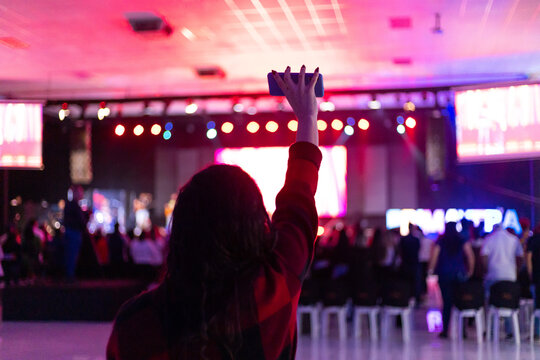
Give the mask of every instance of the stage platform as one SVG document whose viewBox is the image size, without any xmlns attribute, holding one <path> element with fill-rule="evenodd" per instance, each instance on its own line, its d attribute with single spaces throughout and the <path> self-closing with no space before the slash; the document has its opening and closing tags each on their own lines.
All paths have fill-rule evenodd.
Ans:
<svg viewBox="0 0 540 360">
<path fill-rule="evenodd" d="M 146 289 L 147 283 L 134 280 L 84 280 L 72 284 L 46 281 L 31 285 L 23 285 L 7 287 L 2 290 L 2 317 L 4 321 L 111 321 L 120 307 L 125 301 Z"/>
</svg>

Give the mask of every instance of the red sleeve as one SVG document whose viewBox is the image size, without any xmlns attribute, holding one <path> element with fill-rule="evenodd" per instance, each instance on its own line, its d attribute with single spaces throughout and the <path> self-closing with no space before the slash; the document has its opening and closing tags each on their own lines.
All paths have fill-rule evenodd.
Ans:
<svg viewBox="0 0 540 360">
<path fill-rule="evenodd" d="M 117 327 L 115 322 L 113 329 L 108 341 L 106 351 L 106 359 L 109 360 L 116 360 L 120 359 L 118 352 L 119 348 Z"/>
<path fill-rule="evenodd" d="M 284 186 L 276 198 L 276 210 L 273 215 L 272 222 L 276 231 L 277 239 L 275 253 L 281 263 L 291 272 L 299 278 L 302 279 L 310 264 L 312 256 L 314 241 L 316 237 L 318 224 L 318 217 L 314 197 L 317 188 L 318 176 L 318 170 L 323 156 L 317 146 L 307 142 L 299 142 L 292 145 L 289 152 L 288 168 Z"/>
</svg>

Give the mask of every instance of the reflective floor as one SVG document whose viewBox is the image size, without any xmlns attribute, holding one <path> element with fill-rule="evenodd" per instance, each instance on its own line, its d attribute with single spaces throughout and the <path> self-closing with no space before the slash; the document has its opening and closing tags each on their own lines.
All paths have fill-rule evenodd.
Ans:
<svg viewBox="0 0 540 360">
<path fill-rule="evenodd" d="M 473 359 L 478 360 L 527 360 L 540 359 L 540 344 L 531 345 L 525 338 L 521 346 L 516 346 L 513 342 L 502 340 L 498 344 L 486 343 L 478 346 L 474 338 L 462 341 L 440 340 L 433 334 L 428 333 L 417 320 L 410 344 L 404 345 L 397 328 L 386 338 L 372 343 L 365 337 L 359 341 L 351 338 L 341 342 L 333 330 L 330 338 L 313 341 L 309 336 L 300 336 L 298 345 L 297 360 L 349 359 L 390 360 L 438 360 L 442 359 L 457 360 Z M 110 330 L 111 323 L 21 322 L 3 322 L 0 327 L 0 360 L 40 360 L 44 359 L 71 360 L 92 360 L 105 359 L 105 346 Z M 421 319 L 422 315 L 414 318 Z"/>
</svg>

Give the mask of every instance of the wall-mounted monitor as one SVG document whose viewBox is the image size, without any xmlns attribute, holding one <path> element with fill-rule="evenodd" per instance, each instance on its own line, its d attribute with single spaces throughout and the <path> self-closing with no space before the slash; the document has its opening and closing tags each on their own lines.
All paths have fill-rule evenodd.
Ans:
<svg viewBox="0 0 540 360">
<path fill-rule="evenodd" d="M 42 156 L 42 128 L 43 124 L 42 109 L 42 103 L 4 102 L 0 102 L 0 168 L 21 169 L 42 169 L 43 165 Z"/>
<path fill-rule="evenodd" d="M 509 86 L 499 86 L 477 89 L 456 89 L 455 94 L 457 141 L 457 149 L 458 161 L 463 162 L 497 161 L 540 157 L 540 84 L 533 84 L 529 83 Z"/>
<path fill-rule="evenodd" d="M 266 209 L 271 214 L 275 209 L 275 198 L 284 183 L 288 157 L 288 147 L 261 147 L 259 148 L 228 148 L 218 149 L 215 153 L 215 162 L 240 166 L 255 180 L 261 191 Z M 344 216 L 346 212 L 346 198 L 347 151 L 345 146 L 332 146 L 330 147 L 320 147 L 323 154 L 323 159 L 320 167 L 318 188 L 315 198 L 319 217 L 331 217 Z"/>
</svg>

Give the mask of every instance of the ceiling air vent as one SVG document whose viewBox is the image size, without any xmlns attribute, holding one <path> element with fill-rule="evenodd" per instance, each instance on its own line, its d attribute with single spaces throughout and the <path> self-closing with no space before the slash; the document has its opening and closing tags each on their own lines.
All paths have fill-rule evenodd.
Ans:
<svg viewBox="0 0 540 360">
<path fill-rule="evenodd" d="M 198 67 L 195 69 L 198 76 L 202 78 L 224 78 L 225 76 L 225 72 L 220 67 L 216 66 L 209 66 L 205 67 Z"/>
<path fill-rule="evenodd" d="M 171 35 L 173 30 L 172 28 L 163 17 L 152 12 L 128 12 L 123 15 L 128 21 L 133 31 L 137 33 L 145 35 L 148 34 L 154 34 L 158 33 L 167 36 Z"/>
</svg>

